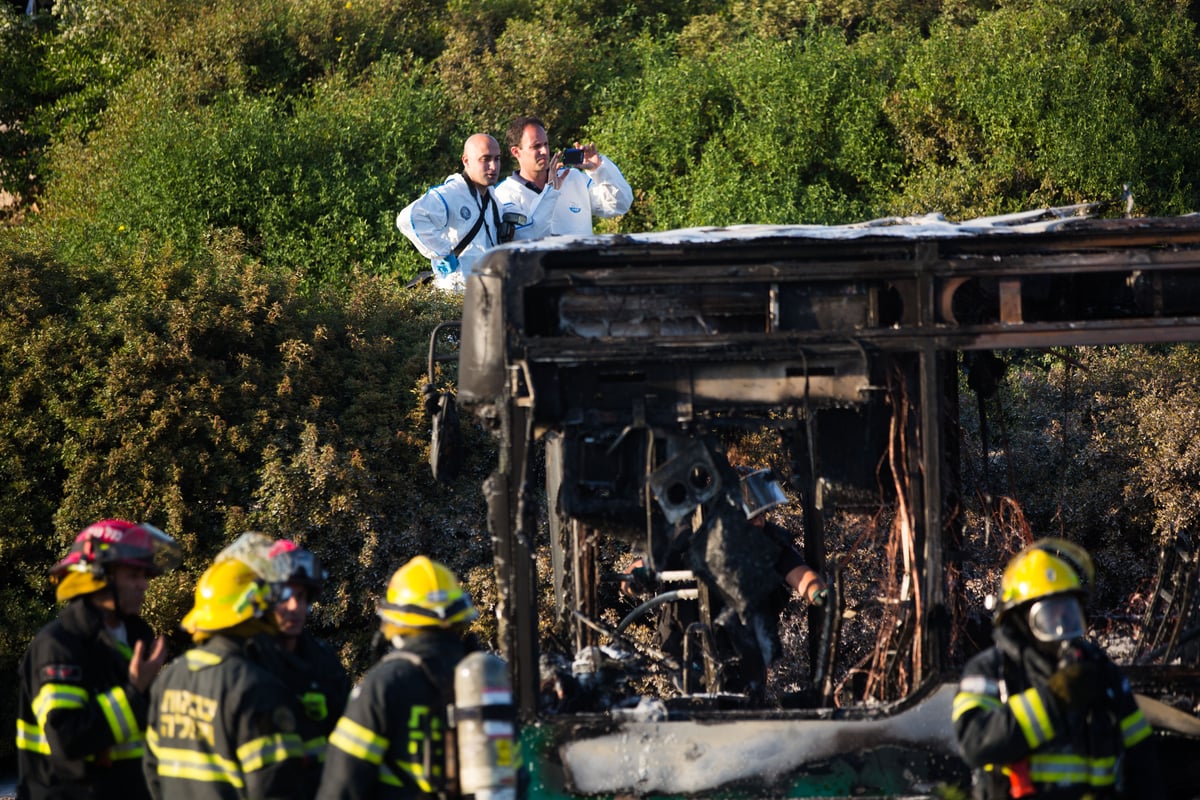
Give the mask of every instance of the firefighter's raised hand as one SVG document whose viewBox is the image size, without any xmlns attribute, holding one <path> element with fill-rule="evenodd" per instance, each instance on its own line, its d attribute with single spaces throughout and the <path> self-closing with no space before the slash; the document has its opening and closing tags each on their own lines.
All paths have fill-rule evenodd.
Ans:
<svg viewBox="0 0 1200 800">
<path fill-rule="evenodd" d="M 166 658 L 166 640 L 160 636 L 155 641 L 152 651 L 147 655 L 142 641 L 135 642 L 129 668 L 129 681 L 131 685 L 143 694 L 147 693 L 155 678 L 164 665 Z"/>
</svg>

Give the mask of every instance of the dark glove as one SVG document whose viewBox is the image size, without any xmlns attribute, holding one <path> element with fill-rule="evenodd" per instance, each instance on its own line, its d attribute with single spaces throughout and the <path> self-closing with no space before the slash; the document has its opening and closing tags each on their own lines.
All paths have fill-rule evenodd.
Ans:
<svg viewBox="0 0 1200 800">
<path fill-rule="evenodd" d="M 1047 682 L 1047 687 L 1063 710 L 1082 710 L 1091 705 L 1103 692 L 1103 674 L 1099 664 L 1093 661 L 1081 661 L 1067 664 L 1051 675 Z"/>
<path fill-rule="evenodd" d="M 620 588 L 621 593 L 629 597 L 636 597 L 651 594 L 656 588 L 653 570 L 645 565 L 643 559 L 638 558 L 628 567 Z"/>
</svg>

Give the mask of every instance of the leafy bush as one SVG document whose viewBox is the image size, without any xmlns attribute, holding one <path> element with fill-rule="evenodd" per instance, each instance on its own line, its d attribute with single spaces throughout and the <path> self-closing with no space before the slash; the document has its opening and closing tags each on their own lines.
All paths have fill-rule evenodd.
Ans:
<svg viewBox="0 0 1200 800">
<path fill-rule="evenodd" d="M 512 117 L 533 113 L 543 118 L 552 134 L 552 148 L 568 147 L 591 114 L 599 91 L 611 78 L 613 51 L 597 43 L 590 24 L 573 19 L 510 19 L 492 45 L 484 41 L 483 31 L 462 31 L 448 40 L 448 47 L 438 60 L 438 72 L 455 115 L 473 121 L 477 130 L 491 133 L 503 143 L 505 130 Z"/>
<path fill-rule="evenodd" d="M 598 135 L 652 211 L 641 209 L 621 223 L 626 230 L 645 225 L 660 228 L 739 223 L 822 223 L 851 221 L 874 215 L 900 175 L 902 164 L 881 113 L 892 67 L 903 54 L 900 40 L 881 36 L 865 37 L 853 46 L 835 29 L 822 29 L 793 42 L 747 40 L 710 55 L 674 55 L 647 43 L 642 76 L 612 92 L 611 104 L 595 125 Z"/>
<path fill-rule="evenodd" d="M 0 629 L 0 670 L 10 677 L 16 674 L 19 660 L 33 634 L 48 618 L 53 601 L 46 570 L 61 554 L 61 539 L 46 535 L 60 495 L 59 484 L 63 476 L 58 447 L 65 429 L 52 411 L 53 383 L 64 379 L 56 363 L 57 327 L 52 321 L 73 305 L 77 289 L 70 280 L 35 255 L 0 250 L 0 514 L 5 522 L 5 535 L 0 537 L 0 560 L 7 573 L 0 595 L 0 611 L 6 622 Z M 16 728 L 15 691 L 9 691 L 0 702 L 0 725 Z M 7 736 L 0 745 L 0 758 L 12 753 L 13 741 Z"/>
<path fill-rule="evenodd" d="M 300 271 L 312 283 L 344 281 L 352 269 L 411 277 L 422 261 L 393 226 L 396 212 L 453 168 L 427 159 L 449 139 L 448 129 L 431 123 L 440 105 L 440 93 L 424 83 L 423 70 L 386 57 L 358 81 L 336 75 L 313 86 L 311 94 L 288 105 L 274 98 L 229 92 L 200 107 L 162 91 L 159 70 L 149 70 L 130 82 L 112 107 L 112 121 L 86 145 L 71 141 L 58 147 L 47 226 L 54 229 L 61 255 L 79 262 L 99 254 L 123 257 L 144 247 L 170 246 L 182 254 L 201 246 L 212 230 L 241 230 L 250 250 L 272 264 Z"/>
<path fill-rule="evenodd" d="M 45 137 L 36 136 L 30 129 L 29 117 L 44 100 L 37 85 L 43 81 L 40 67 L 44 52 L 36 21 L 25 19 L 7 4 L 0 6 L 0 71 L 5 77 L 0 83 L 0 188 L 17 197 L 30 197 L 33 192 L 33 176 L 39 172 L 41 151 L 45 144 Z"/>
<path fill-rule="evenodd" d="M 854 221 L 878 215 L 883 201 L 901 174 L 901 158 L 881 114 L 894 65 L 904 57 L 901 43 L 888 36 L 869 36 L 850 44 L 835 29 L 825 29 L 793 43 L 747 43 L 724 54 L 720 64 L 733 89 L 736 107 L 720 134 L 705 150 L 692 189 L 694 205 L 689 223 L 829 223 Z"/>
<path fill-rule="evenodd" d="M 435 485 L 426 466 L 428 430 L 421 403 L 429 332 L 437 323 L 461 315 L 456 297 L 402 290 L 392 281 L 357 273 L 347 289 L 300 294 L 296 277 L 244 257 L 245 244 L 235 237 L 214 237 L 188 261 L 148 249 L 103 268 L 70 268 L 7 243 L 0 254 L 4 307 L 0 362 L 5 391 L 0 397 L 0 506 L 8 515 L 2 553 L 19 580 L 7 585 L 0 599 L 8 616 L 3 641 L 4 664 L 13 667 L 35 630 L 55 612 L 45 571 L 84 524 L 112 515 L 152 522 L 182 541 L 185 567 L 152 583 L 146 613 L 159 630 L 174 633 L 176 652 L 185 645 L 176 627 L 191 601 L 191 585 L 217 549 L 247 528 L 299 539 L 329 562 L 334 584 L 315 614 L 316 628 L 339 646 L 347 663 L 360 670 L 369 662 L 374 603 L 394 568 L 419 552 L 438 557 L 464 573 L 490 558 L 490 540 L 477 529 L 485 515 L 478 486 L 494 452 L 475 431 L 464 477 L 452 486 Z"/>
<path fill-rule="evenodd" d="M 462 141 L 455 120 L 443 115 L 444 98 L 438 87 L 428 81 L 425 69 L 398 58 L 384 57 L 357 81 L 335 75 L 315 87 L 311 96 L 298 103 L 288 123 L 279 164 L 280 182 L 272 196 L 262 198 L 260 234 L 263 240 L 263 257 L 271 262 L 303 269 L 318 283 L 334 283 L 345 279 L 348 269 L 408 278 L 428 265 L 395 228 L 396 213 L 413 199 L 459 167 L 459 157 L 438 159 L 431 154 L 461 151 Z"/>
<path fill-rule="evenodd" d="M 955 217 L 1116 198 L 1128 182 L 1142 211 L 1161 215 L 1195 209 L 1197 197 L 1191 178 L 1200 162 L 1200 147 L 1188 132 L 1197 126 L 1195 32 L 1184 8 L 1171 2 L 1097 4 L 1082 2 L 1011 4 L 981 17 L 978 24 L 964 29 L 944 20 L 935 26 L 930 39 L 910 54 L 888 109 L 912 167 L 896 206 L 905 212 L 939 210 Z"/>
<path fill-rule="evenodd" d="M 1200 439 L 1197 435 L 1200 352 L 1195 346 L 1159 347 L 1126 346 L 1041 353 L 1005 353 L 1009 366 L 999 393 L 988 404 L 989 484 L 983 484 L 983 453 L 971 450 L 963 456 L 968 496 L 982 494 L 1019 500 L 1034 536 L 1063 536 L 1090 548 L 1099 563 L 1098 602 L 1104 608 L 1122 607 L 1152 576 L 1156 563 L 1144 556 L 1171 542 L 1176 531 L 1193 531 L 1200 516 L 1193 501 L 1200 488 Z M 971 441 L 978 441 L 979 418 L 965 394 L 963 419 Z"/>
<path fill-rule="evenodd" d="M 705 147 L 732 111 L 731 88 L 714 64 L 705 59 L 677 57 L 669 48 L 644 38 L 636 48 L 642 63 L 638 77 L 619 81 L 604 99 L 604 108 L 590 128 L 604 153 L 611 155 L 633 187 L 637 200 L 632 210 L 620 221 L 624 230 L 665 229 L 680 224 L 690 207 L 689 173 L 700 160 Z"/>
<path fill-rule="evenodd" d="M 186 26 L 195 3 L 178 0 L 60 0 L 52 5 L 49 12 L 25 17 L 6 3 L 0 10 L 0 73 L 6 76 L 0 87 L 0 123 L 9 129 L 0 128 L 0 183 L 21 194 L 29 203 L 36 198 L 45 169 L 44 150 L 55 140 L 82 138 L 94 130 L 113 93 L 129 75 L 150 59 L 172 25 Z"/>
</svg>

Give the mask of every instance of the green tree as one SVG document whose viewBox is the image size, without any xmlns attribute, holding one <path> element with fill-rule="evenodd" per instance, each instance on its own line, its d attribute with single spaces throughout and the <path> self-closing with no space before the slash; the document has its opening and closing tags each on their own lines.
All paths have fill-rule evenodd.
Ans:
<svg viewBox="0 0 1200 800">
<path fill-rule="evenodd" d="M 61 555 L 61 539 L 46 534 L 60 497 L 63 472 L 58 445 L 65 429 L 52 411 L 53 384 L 63 378 L 57 364 L 57 327 L 54 320 L 74 305 L 77 286 L 37 255 L 0 249 L 0 498 L 0 516 L 5 520 L 5 535 L 0 538 L 0 561 L 8 572 L 0 596 L 0 610 L 7 623 L 0 627 L 0 669 L 8 676 L 16 675 L 19 660 L 31 637 L 47 619 L 53 600 L 46 569 Z M 0 724 L 16 729 L 15 690 L 0 701 Z M 0 743 L 0 759 L 12 753 L 11 736 Z"/>
<path fill-rule="evenodd" d="M 426 291 L 406 291 L 392 280 L 359 274 L 346 286 L 301 294 L 297 278 L 247 257 L 236 234 L 213 238 L 187 261 L 151 248 L 103 267 L 65 267 L 39 253 L 22 251 L 7 240 L 0 254 L 5 315 L 0 326 L 0 371 L 5 388 L 0 400 L 0 505 L 9 527 L 1 550 L 17 581 L 6 583 L 0 605 L 8 614 L 2 645 L 4 663 L 12 667 L 39 626 L 55 613 L 46 571 L 84 524 L 110 516 L 150 521 L 182 541 L 185 567 L 153 582 L 145 612 L 160 631 L 174 634 L 176 650 L 184 646 L 176 626 L 191 603 L 193 581 L 218 549 L 247 528 L 301 540 L 329 562 L 334 583 L 317 613 L 317 627 L 339 646 L 346 662 L 360 669 L 369 661 L 374 599 L 396 565 L 423 551 L 465 572 L 489 559 L 491 541 L 480 532 L 484 502 L 478 488 L 493 450 L 471 432 L 466 474 L 452 487 L 434 483 L 427 465 L 428 424 L 421 403 L 429 333 L 437 323 L 461 315 L 458 299 Z M 11 723 L 14 696 L 0 707 Z"/>
<path fill-rule="evenodd" d="M 112 121 L 86 143 L 64 142 L 56 151 L 57 172 L 49 187 L 54 203 L 41 226 L 52 236 L 62 257 L 85 262 L 97 253 L 120 257 L 144 248 L 170 246 L 183 255 L 202 245 L 213 231 L 239 230 L 248 248 L 268 262 L 301 272 L 308 282 L 347 280 L 352 269 L 409 277 L 420 267 L 420 259 L 394 228 L 395 214 L 413 197 L 454 169 L 428 158 L 453 138 L 445 124 L 436 124 L 441 94 L 426 82 L 423 69 L 388 56 L 357 79 L 336 74 L 313 85 L 311 93 L 287 103 L 277 97 L 229 92 L 199 107 L 162 89 L 164 76 L 153 68 L 132 79 L 113 104 Z"/>
<path fill-rule="evenodd" d="M 957 217 L 1116 198 L 1127 182 L 1145 212 L 1163 214 L 1191 210 L 1197 203 L 1192 177 L 1200 163 L 1200 146 L 1189 132 L 1197 126 L 1196 52 L 1194 28 L 1183 7 L 1173 2 L 1102 3 L 1069 0 L 1049 3 L 1014 3 L 982 16 L 976 25 L 962 27 L 947 20 L 938 23 L 926 43 L 911 52 L 887 109 L 911 165 L 896 207 L 905 212 L 938 210 Z"/>
<path fill-rule="evenodd" d="M 709 56 L 674 54 L 647 42 L 642 75 L 613 91 L 610 104 L 595 125 L 597 137 L 604 141 L 645 203 L 621 223 L 624 230 L 743 223 L 821 223 L 853 221 L 876 214 L 901 176 L 902 161 L 882 112 L 894 66 L 904 57 L 903 37 L 874 34 L 851 44 L 837 28 L 824 28 L 789 42 L 746 39 Z"/>
</svg>

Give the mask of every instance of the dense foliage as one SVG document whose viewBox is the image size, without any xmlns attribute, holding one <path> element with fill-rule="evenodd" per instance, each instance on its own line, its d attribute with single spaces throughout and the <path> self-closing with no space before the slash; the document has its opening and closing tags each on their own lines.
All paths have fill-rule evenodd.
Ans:
<svg viewBox="0 0 1200 800">
<path fill-rule="evenodd" d="M 512 115 L 533 111 L 547 119 L 555 146 L 590 137 L 623 168 L 639 194 L 634 210 L 610 228 L 625 230 L 745 222 L 845 222 L 872 216 L 939 211 L 951 217 L 1120 197 L 1126 183 L 1144 214 L 1176 213 L 1195 209 L 1200 145 L 1192 134 L 1200 109 L 1195 27 L 1184 3 L 1080 0 L 918 3 L 745 2 L 631 3 L 614 0 L 461 0 L 447 4 L 410 0 L 208 2 L 63 0 L 33 19 L 1 10 L 0 182 L 42 211 L 29 227 L 56 258 L 76 262 L 165 246 L 189 253 L 214 229 L 237 228 L 252 256 L 301 274 L 305 285 L 338 283 L 355 271 L 409 278 L 422 262 L 393 227 L 396 210 L 457 167 L 460 141 L 476 129 L 501 134 Z"/>
<path fill-rule="evenodd" d="M 147 615 L 162 631 L 173 631 L 190 604 L 194 580 L 217 548 L 245 529 L 258 529 L 307 543 L 327 561 L 334 585 L 314 620 L 321 629 L 333 631 L 348 663 L 363 668 L 374 626 L 372 598 L 404 556 L 424 551 L 458 565 L 482 564 L 491 550 L 476 528 L 483 511 L 477 487 L 490 451 L 477 447 L 460 486 L 444 487 L 429 481 L 419 389 L 425 380 L 427 334 L 438 322 L 458 315 L 456 300 L 424 291 L 406 291 L 391 281 L 361 275 L 345 293 L 297 293 L 295 277 L 272 274 L 241 254 L 242 242 L 213 238 L 204 252 L 186 263 L 172 254 L 108 262 L 113 269 L 67 269 L 35 252 L 0 255 L 5 312 L 0 323 L 0 473 L 5 481 L 0 504 L 7 526 L 0 553 L 9 575 L 0 604 L 8 623 L 0 635 L 5 670 L 12 670 L 33 631 L 54 611 L 45 569 L 65 551 L 75 531 L 91 520 L 111 516 L 150 521 L 182 540 L 186 566 L 153 582 Z"/>
<path fill-rule="evenodd" d="M 166 631 L 189 605 L 193 579 L 217 547 L 250 526 L 309 543 L 331 563 L 337 589 L 319 607 L 317 622 L 357 670 L 368 659 L 373 595 L 401 559 L 425 550 L 465 571 L 488 560 L 478 485 L 490 456 L 480 438 L 464 478 L 449 488 L 429 480 L 420 393 L 429 329 L 458 313 L 454 300 L 399 288 L 422 262 L 393 226 L 397 210 L 457 167 L 461 140 L 478 129 L 498 135 L 512 115 L 536 111 L 548 121 L 554 146 L 591 138 L 625 171 L 637 194 L 632 212 L 601 227 L 615 231 L 754 222 L 834 223 L 937 210 L 952 218 L 1081 201 L 1116 200 L 1127 184 L 1142 214 L 1171 214 L 1200 208 L 1200 87 L 1196 30 L 1187 4 L 1170 0 L 924 0 L 653 0 L 252 0 L 57 0 L 50 11 L 26 18 L 21 1 L 0 8 L 0 297 L 0 509 L 3 513 L 0 666 L 9 675 L 30 636 L 53 612 L 45 570 L 84 523 L 111 514 L 154 522 L 185 542 L 186 568 L 155 583 L 149 614 Z M 1193 522 L 1200 447 L 1193 440 L 1197 372 L 1192 351 L 1090 353 L 1085 360 L 1019 360 L 1008 374 L 1012 470 L 1036 527 L 1077 531 L 1092 545 L 1134 542 Z M 0 723 L 11 729 L 11 700 L 4 700 Z"/>
</svg>

